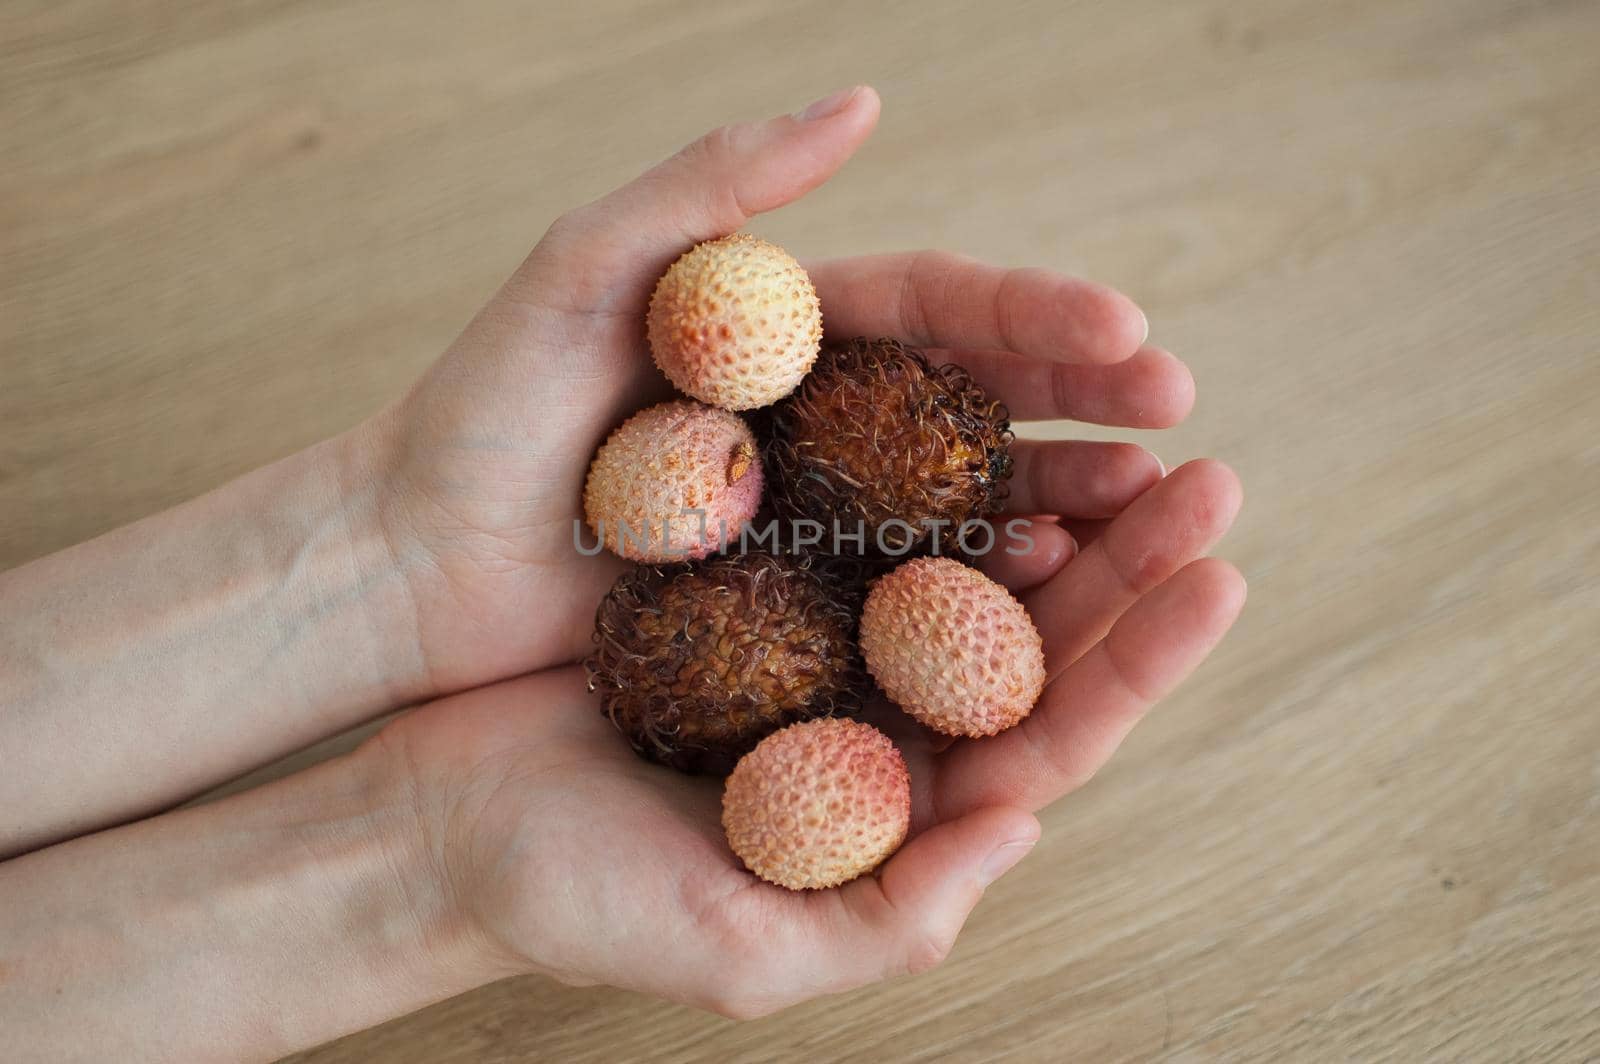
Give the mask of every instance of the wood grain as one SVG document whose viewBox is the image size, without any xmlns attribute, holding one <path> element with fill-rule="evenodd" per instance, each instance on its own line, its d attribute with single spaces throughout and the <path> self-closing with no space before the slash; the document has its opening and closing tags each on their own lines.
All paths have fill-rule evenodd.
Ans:
<svg viewBox="0 0 1600 1064">
<path fill-rule="evenodd" d="M 1192 361 L 1202 397 L 1189 425 L 1145 441 L 1171 463 L 1199 453 L 1223 456 L 1242 473 L 1248 504 L 1224 551 L 1251 579 L 1252 599 L 1234 636 L 1089 788 L 1047 812 L 1044 844 L 988 895 L 949 962 L 937 972 L 740 1025 L 617 992 L 522 980 L 493 986 L 295 1058 L 305 1063 L 561 1060 L 1582 1060 L 1600 1058 L 1600 352 L 1600 5 L 1473 0 L 968 4 L 596 3 L 563 14 L 550 5 L 282 0 L 146 3 L 136 19 L 106 0 L 15 0 L 0 10 L 0 564 L 15 564 L 167 505 L 349 425 L 396 394 L 447 342 L 557 213 L 616 184 L 713 124 L 792 108 L 840 84 L 871 80 L 886 98 L 880 133 L 832 185 L 755 228 L 804 255 L 933 246 L 1083 272 L 1128 289 L 1150 310 L 1155 338 Z"/>
</svg>

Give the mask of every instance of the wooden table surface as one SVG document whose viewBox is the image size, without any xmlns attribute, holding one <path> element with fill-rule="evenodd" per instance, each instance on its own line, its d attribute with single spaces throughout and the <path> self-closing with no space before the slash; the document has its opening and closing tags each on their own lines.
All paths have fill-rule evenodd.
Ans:
<svg viewBox="0 0 1600 1064">
<path fill-rule="evenodd" d="M 1046 812 L 1044 843 L 982 902 L 950 961 L 936 972 L 741 1025 L 623 993 L 524 980 L 493 986 L 298 1057 L 303 1063 L 684 1060 L 1586 1060 L 1600 1053 L 1600 4 L 1472 0 L 970 4 L 600 3 L 558 14 L 554 4 L 241 0 L 231 3 L 14 0 L 0 9 L 0 564 L 16 564 L 162 507 L 348 426 L 395 395 L 440 351 L 559 211 L 602 192 L 712 125 L 792 108 L 838 85 L 870 80 L 886 100 L 881 130 L 834 184 L 753 227 L 804 255 L 934 246 L 1085 273 L 1126 288 L 1150 310 L 1154 339 L 1191 360 L 1201 397 L 1186 427 L 1139 438 L 1169 461 L 1216 454 L 1240 470 L 1248 502 L 1223 550 L 1250 578 L 1251 598 L 1236 633 L 1088 788 Z"/>
</svg>

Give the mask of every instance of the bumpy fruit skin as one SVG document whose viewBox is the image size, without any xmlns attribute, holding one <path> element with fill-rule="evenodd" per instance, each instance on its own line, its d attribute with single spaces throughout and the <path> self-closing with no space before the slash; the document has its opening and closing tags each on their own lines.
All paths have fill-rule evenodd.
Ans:
<svg viewBox="0 0 1600 1064">
<path fill-rule="evenodd" d="M 639 562 L 663 562 L 702 558 L 734 539 L 760 507 L 764 477 L 751 430 L 738 415 L 693 402 L 673 401 L 643 410 L 616 429 L 600 448 L 589 470 L 583 499 L 588 526 L 614 553 Z"/>
<path fill-rule="evenodd" d="M 878 867 L 903 843 L 910 825 L 910 780 L 903 758 L 888 737 L 870 725 L 846 719 L 825 719 L 794 725 L 772 735 L 741 760 L 727 780 L 723 801 L 723 825 L 731 848 L 749 870 L 766 881 L 794 890 L 828 888 L 843 884 Z"/>
<path fill-rule="evenodd" d="M 858 709 L 869 685 L 855 643 L 860 594 L 829 562 L 751 552 L 672 567 L 636 569 L 620 577 L 597 610 L 595 649 L 586 663 L 590 689 L 601 693 L 602 709 L 642 757 L 686 771 L 724 775 L 765 736 L 792 722 Z"/>
<path fill-rule="evenodd" d="M 949 557 L 912 559 L 878 580 L 868 595 L 861 619 L 861 646 L 870 674 L 888 697 L 924 725 L 949 735 L 972 737 L 989 736 L 1017 724 L 1030 713 L 1047 681 L 1041 637 L 1025 609 L 1006 589 L 983 574 Z"/>
<path fill-rule="evenodd" d="M 896 555 L 928 547 L 938 527 L 941 546 L 953 551 L 961 523 L 997 512 L 1007 493 L 1012 466 L 1009 450 L 1013 438 L 1005 405 L 991 401 L 965 371 L 951 364 L 933 368 L 922 354 L 891 339 L 857 339 L 824 348 L 816 365 L 793 395 L 772 409 L 765 430 L 764 456 L 774 510 L 785 520 L 806 519 L 822 523 L 830 542 L 834 526 L 849 535 L 865 527 L 864 553 Z"/>
<path fill-rule="evenodd" d="M 745 233 L 699 244 L 674 262 L 656 285 L 647 317 L 648 339 L 656 363 L 681 392 L 716 406 L 737 411 L 767 406 L 791 392 L 816 360 L 822 332 L 820 305 L 811 282 L 796 260 L 778 246 Z"/>
</svg>

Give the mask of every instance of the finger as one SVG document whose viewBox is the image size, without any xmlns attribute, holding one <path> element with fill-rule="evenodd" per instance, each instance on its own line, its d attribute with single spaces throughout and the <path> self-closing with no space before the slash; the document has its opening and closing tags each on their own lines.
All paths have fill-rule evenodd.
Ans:
<svg viewBox="0 0 1600 1064">
<path fill-rule="evenodd" d="M 1215 460 L 1201 459 L 1182 465 L 1136 500 L 1051 580 L 1027 594 L 1023 601 L 1043 637 L 1047 672 L 1053 677 L 1100 641 L 1122 612 L 1185 565 L 1208 552 L 1230 527 L 1242 501 L 1239 481 L 1230 468 Z"/>
<path fill-rule="evenodd" d="M 631 297 L 656 280 L 674 259 L 695 243 L 735 232 L 754 216 L 784 206 L 818 187 L 836 172 L 874 129 L 880 101 L 871 87 L 861 86 L 824 98 L 797 114 L 779 116 L 760 123 L 728 125 L 709 133 L 623 187 L 559 219 L 526 266 L 531 280 L 540 283 L 562 282 L 577 293 L 573 301 L 590 309 L 607 309 L 606 296 Z M 582 275 L 570 276 L 575 265 L 581 265 Z"/>
<path fill-rule="evenodd" d="M 990 548 L 978 556 L 978 567 L 991 578 L 1005 586 L 1016 595 L 1045 582 L 1052 577 L 1076 555 L 1078 547 L 1071 536 L 1057 524 L 1025 519 L 1014 519 L 995 526 L 995 538 Z"/>
<path fill-rule="evenodd" d="M 990 396 L 1003 402 L 1015 421 L 1068 418 L 1097 424 L 1148 429 L 1167 428 L 1182 422 L 1194 406 L 1195 384 L 1186 364 L 1165 350 L 1146 344 L 1127 360 L 1109 365 L 1050 364 L 1004 351 L 974 350 L 932 350 L 927 353 L 935 363 L 955 362 L 965 368 Z"/>
<path fill-rule="evenodd" d="M 819 994 L 844 991 L 900 975 L 924 972 L 942 962 L 986 887 L 1028 853 L 1039 838 L 1039 822 L 1029 813 L 1019 809 L 1000 807 L 979 810 L 931 828 L 909 841 L 873 876 L 862 877 L 837 889 L 787 895 L 773 931 L 767 935 L 762 965 L 764 986 L 737 1012 L 759 1015 Z"/>
<path fill-rule="evenodd" d="M 833 338 L 892 336 L 922 347 L 1004 350 L 1046 362 L 1115 363 L 1130 357 L 1149 334 L 1145 315 L 1129 298 L 1110 288 L 1041 268 L 1006 269 L 947 252 L 925 251 L 818 261 L 806 265 L 822 305 L 825 332 Z"/>
<path fill-rule="evenodd" d="M 1112 522 L 1107 519 L 1079 519 L 1074 518 L 1061 520 L 1062 527 L 1078 542 L 1080 552 L 1099 539 Z"/>
<path fill-rule="evenodd" d="M 1164 467 L 1156 456 L 1135 444 L 1111 442 L 1018 440 L 1011 449 L 1014 467 L 1005 509 L 1019 513 L 1053 513 L 1075 518 L 1107 518 L 1120 513 L 1165 475 Z"/>
<path fill-rule="evenodd" d="M 946 817 L 999 802 L 1038 809 L 1084 783 L 1104 764 L 1143 715 L 1193 671 L 1223 637 L 1242 608 L 1246 594 L 1244 578 L 1228 562 L 1209 558 L 1193 562 L 1128 611 L 1103 641 L 1048 686 L 1038 706 L 1018 726 L 982 742 L 960 744 L 949 752 L 940 770 L 937 806 Z"/>
</svg>

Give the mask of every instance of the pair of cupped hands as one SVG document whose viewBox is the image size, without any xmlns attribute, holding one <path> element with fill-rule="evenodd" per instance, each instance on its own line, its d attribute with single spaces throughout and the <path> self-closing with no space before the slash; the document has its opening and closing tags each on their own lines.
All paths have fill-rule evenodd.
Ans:
<svg viewBox="0 0 1600 1064">
<path fill-rule="evenodd" d="M 498 973 L 537 970 L 574 984 L 608 983 L 743 1017 L 939 964 L 986 887 L 1024 856 L 1040 836 L 1034 812 L 1090 780 L 1144 713 L 1197 666 L 1230 627 L 1245 598 L 1244 580 L 1227 562 L 1205 556 L 1228 528 L 1241 502 L 1237 478 L 1218 461 L 1195 460 L 1167 472 L 1151 453 L 1127 443 L 1018 440 L 1008 514 L 1033 518 L 1031 555 L 994 554 L 983 566 L 1022 600 L 1042 633 L 1050 681 L 1031 717 L 996 738 L 945 744 L 911 726 L 893 728 L 913 780 L 912 836 L 878 872 L 833 890 L 794 893 L 756 880 L 729 851 L 719 824 L 721 781 L 681 775 L 640 760 L 601 714 L 576 662 L 589 650 L 595 606 L 625 564 L 609 555 L 582 557 L 573 545 L 585 471 L 600 441 L 629 414 L 671 394 L 647 352 L 644 314 L 655 281 L 684 250 L 802 197 L 836 172 L 874 129 L 880 101 L 868 87 L 837 93 L 794 115 L 716 130 L 616 192 L 559 218 L 509 281 L 405 398 L 366 427 L 387 457 L 384 519 L 392 550 L 405 559 L 431 689 L 465 691 L 399 717 L 368 742 L 404 776 L 422 828 L 416 833 L 451 900 L 472 922 Z M 942 251 L 807 261 L 830 337 L 894 336 L 967 368 L 1019 421 L 1062 418 L 1143 429 L 1173 426 L 1190 412 L 1195 387 L 1182 361 L 1149 343 L 1145 315 L 1117 291 L 1040 268 L 1003 269 Z"/>
</svg>

